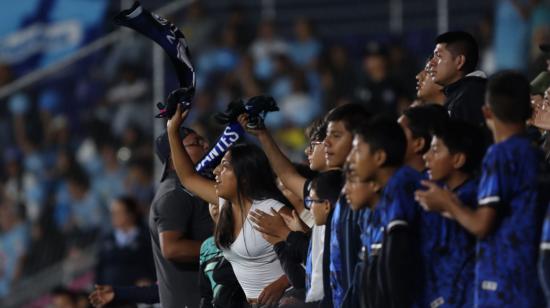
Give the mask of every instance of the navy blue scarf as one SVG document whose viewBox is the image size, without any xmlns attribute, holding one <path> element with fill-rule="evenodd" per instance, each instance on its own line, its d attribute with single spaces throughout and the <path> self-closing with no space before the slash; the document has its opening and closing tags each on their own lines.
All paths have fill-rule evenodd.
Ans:
<svg viewBox="0 0 550 308">
<path fill-rule="evenodd" d="M 166 104 L 159 104 L 159 108 L 162 112 L 156 117 L 171 117 L 175 112 L 178 103 L 182 103 L 184 107 L 189 108 L 195 89 L 195 72 L 192 64 L 191 57 L 185 37 L 181 31 L 171 22 L 157 15 L 146 10 L 136 1 L 130 9 L 121 12 L 115 16 L 114 20 L 118 25 L 130 28 L 140 33 L 160 45 L 169 57 L 175 69 L 181 88 L 171 93 L 167 100 Z"/>
</svg>

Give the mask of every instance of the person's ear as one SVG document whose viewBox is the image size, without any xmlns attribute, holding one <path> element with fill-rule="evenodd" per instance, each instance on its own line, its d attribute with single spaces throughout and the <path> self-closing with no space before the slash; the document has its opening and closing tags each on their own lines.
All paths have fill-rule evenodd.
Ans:
<svg viewBox="0 0 550 308">
<path fill-rule="evenodd" d="M 323 210 L 324 214 L 328 216 L 328 213 L 329 215 L 331 209 L 331 205 L 329 201 L 328 200 L 324 200 L 323 203 Z"/>
<path fill-rule="evenodd" d="M 490 107 L 486 104 L 482 106 L 482 111 L 484 118 L 489 120 L 493 118 L 493 113 Z"/>
<path fill-rule="evenodd" d="M 375 164 L 378 168 L 379 167 L 383 166 L 386 161 L 387 157 L 387 155 L 385 151 L 379 150 L 374 153 L 374 158 Z"/>
<path fill-rule="evenodd" d="M 466 157 L 465 153 L 457 153 L 452 155 L 452 164 L 454 169 L 459 169 L 463 167 L 466 162 Z"/>
<path fill-rule="evenodd" d="M 463 70 L 461 69 L 464 67 L 466 59 L 465 55 L 458 55 L 458 56 L 454 58 L 454 61 L 457 71 Z"/>
<path fill-rule="evenodd" d="M 421 137 L 417 138 L 416 137 L 413 141 L 413 147 L 414 153 L 420 153 L 424 149 L 425 143 L 425 139 Z"/>
<path fill-rule="evenodd" d="M 367 183 L 370 188 L 376 193 L 378 193 L 381 189 L 381 187 L 377 182 L 373 181 L 370 181 Z"/>
</svg>

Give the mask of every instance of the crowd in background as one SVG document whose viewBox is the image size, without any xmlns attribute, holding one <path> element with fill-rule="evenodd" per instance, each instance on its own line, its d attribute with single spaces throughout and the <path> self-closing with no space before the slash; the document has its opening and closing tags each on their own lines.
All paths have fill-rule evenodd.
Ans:
<svg viewBox="0 0 550 308">
<path fill-rule="evenodd" d="M 0 169 L 0 297 L 5 296 L 17 281 L 65 258 L 77 258 L 90 246 L 97 255 L 96 280 L 104 284 L 149 283 L 155 281 L 150 242 L 145 222 L 154 193 L 152 92 L 151 67 L 143 65 L 144 59 L 150 59 L 150 46 L 138 37 L 131 37 L 105 52 L 99 64 L 91 68 L 87 78 L 70 83 L 71 89 L 43 87 L 20 92 L 0 101 L 0 147 L 3 160 Z M 378 42 L 368 42 L 362 50 L 351 50 L 343 44 L 325 41 L 315 33 L 315 21 L 302 18 L 295 21 L 292 36 L 279 36 L 274 22 L 264 19 L 254 28 L 247 27 L 238 8 L 229 12 L 224 20 L 213 20 L 206 9 L 195 3 L 173 19 L 187 37 L 197 74 L 197 91 L 187 123 L 209 140 L 214 141 L 222 129 L 211 120 L 212 113 L 223 110 L 232 99 L 267 93 L 274 97 L 281 110 L 268 116 L 266 125 L 272 129 L 278 143 L 293 161 L 304 161 L 303 150 L 308 142 L 302 133 L 304 127 L 333 108 L 348 103 L 357 103 L 373 114 L 399 115 L 416 99 L 415 75 L 426 62 L 393 38 Z M 481 50 L 480 66 L 488 73 L 504 68 L 520 69 L 530 77 L 545 69 L 547 56 L 534 47 L 550 40 L 550 9 L 544 1 L 527 12 L 515 6 L 515 1 L 500 1 L 494 16 L 481 22 L 477 32 Z M 9 67 L 0 66 L 0 85 L 5 85 L 15 79 Z M 130 239 L 118 239 L 117 230 L 138 230 Z M 512 46 L 529 45 L 534 48 L 520 48 L 514 55 Z M 168 79 L 175 79 L 167 65 Z"/>
</svg>

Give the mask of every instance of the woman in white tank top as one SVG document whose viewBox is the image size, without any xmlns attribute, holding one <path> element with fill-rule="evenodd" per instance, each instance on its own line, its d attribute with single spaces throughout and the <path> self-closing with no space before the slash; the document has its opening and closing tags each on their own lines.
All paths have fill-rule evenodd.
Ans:
<svg viewBox="0 0 550 308">
<path fill-rule="evenodd" d="M 173 162 L 180 181 L 185 188 L 205 201 L 220 205 L 220 214 L 215 231 L 215 237 L 216 243 L 224 253 L 224 257 L 231 263 L 237 278 L 250 303 L 271 305 L 276 303 L 282 294 L 290 285 L 271 244 L 264 240 L 259 232 L 255 230 L 248 218 L 248 211 L 257 209 L 269 213 L 272 208 L 277 211 L 289 211 L 281 202 L 284 198 L 276 186 L 274 174 L 265 155 L 261 149 L 254 145 L 238 145 L 231 148 L 224 156 L 221 162 L 214 171 L 216 177 L 215 181 L 209 180 L 195 172 L 193 165 L 178 136 L 179 127 L 187 115 L 187 111 L 182 114 L 179 108 L 176 114 L 168 121 L 167 128 Z"/>
</svg>

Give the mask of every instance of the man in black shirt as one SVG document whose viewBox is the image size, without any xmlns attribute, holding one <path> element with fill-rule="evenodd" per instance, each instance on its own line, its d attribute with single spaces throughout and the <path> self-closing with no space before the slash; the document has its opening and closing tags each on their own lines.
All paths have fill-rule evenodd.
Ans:
<svg viewBox="0 0 550 308">
<path fill-rule="evenodd" d="M 475 40 L 469 33 L 460 31 L 453 31 L 442 34 L 436 38 L 436 46 L 434 50 L 434 55 L 431 61 L 431 69 L 430 73 L 435 83 L 444 87 L 444 93 L 446 97 L 445 106 L 448 110 L 451 118 L 457 118 L 478 125 L 484 126 L 484 118 L 482 114 L 481 108 L 484 103 L 485 89 L 487 80 L 485 74 L 480 71 L 476 71 L 479 56 L 478 53 L 478 46 Z"/>
<path fill-rule="evenodd" d="M 149 226 L 150 230 L 159 289 L 160 301 L 163 308 L 199 307 L 200 298 L 198 283 L 199 255 L 201 243 L 212 234 L 213 224 L 209 214 L 208 206 L 204 201 L 190 194 L 182 187 L 174 169 L 170 157 L 170 150 L 166 133 L 157 138 L 156 143 L 157 155 L 165 165 L 165 170 L 151 206 L 149 218 Z M 193 161 L 198 162 L 207 151 L 208 146 L 204 139 L 192 130 L 181 126 L 180 133 L 183 145 Z"/>
</svg>

